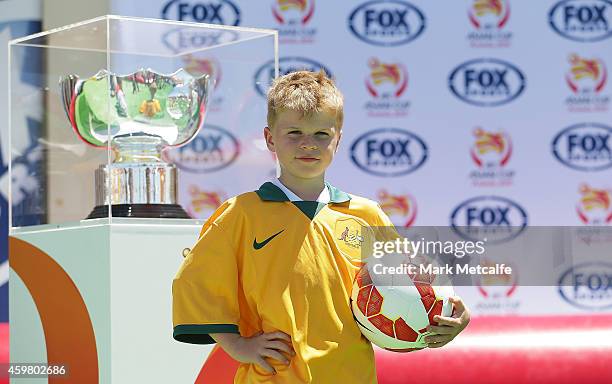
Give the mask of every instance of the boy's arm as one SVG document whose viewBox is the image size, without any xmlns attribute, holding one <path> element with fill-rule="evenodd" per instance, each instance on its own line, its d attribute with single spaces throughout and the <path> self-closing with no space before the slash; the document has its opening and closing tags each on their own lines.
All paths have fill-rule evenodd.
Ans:
<svg viewBox="0 0 612 384">
<path fill-rule="evenodd" d="M 173 316 L 174 330 L 173 335 L 176 340 L 189 343 L 206 344 L 216 342 L 232 357 L 240 362 L 257 364 L 270 373 L 275 373 L 273 368 L 265 359 L 270 358 L 287 364 L 294 355 L 289 335 L 281 332 L 259 333 L 251 337 L 242 337 L 239 333 L 240 312 L 238 296 L 238 274 L 239 264 L 234 240 L 228 231 L 223 230 L 220 226 L 222 222 L 231 229 L 239 219 L 237 211 L 231 211 L 231 204 L 226 202 L 211 217 L 203 227 L 198 241 L 184 261 L 173 282 Z"/>
<path fill-rule="evenodd" d="M 276 374 L 274 368 L 267 362 L 265 358 L 269 358 L 274 359 L 286 365 L 290 363 L 289 359 L 279 352 L 284 352 L 291 357 L 295 356 L 295 352 L 291 346 L 291 341 L 290 336 L 283 332 L 278 331 L 276 332 L 264 333 L 260 332 L 250 337 L 243 337 L 238 334 L 224 333 L 215 333 L 210 335 L 231 357 L 240 362 L 257 364 L 268 373 Z"/>
<path fill-rule="evenodd" d="M 470 313 L 460 297 L 454 297 L 449 298 L 454 307 L 454 314 L 450 317 L 438 316 L 437 314 L 433 319 L 438 322 L 439 326 L 428 326 L 427 330 L 433 333 L 425 337 L 425 341 L 428 345 L 429 348 L 438 348 L 447 344 L 455 338 L 460 332 L 464 330 L 469 323 L 470 319 Z"/>
<path fill-rule="evenodd" d="M 229 333 L 238 334 L 240 314 L 239 301 L 238 262 L 235 249 L 234 240 L 216 223 L 210 220 L 204 225 L 199 239 L 183 262 L 172 283 L 173 308 L 173 337 L 178 341 L 199 344 L 205 344 L 214 343 L 210 333 Z"/>
</svg>

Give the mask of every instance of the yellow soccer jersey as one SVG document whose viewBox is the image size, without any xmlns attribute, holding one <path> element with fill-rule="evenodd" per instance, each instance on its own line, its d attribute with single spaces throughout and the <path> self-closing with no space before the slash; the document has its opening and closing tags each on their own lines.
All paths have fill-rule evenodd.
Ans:
<svg viewBox="0 0 612 384">
<path fill-rule="evenodd" d="M 274 183 L 267 182 L 256 191 L 243 194 L 226 201 L 203 226 L 200 237 L 178 272 L 173 283 L 173 309 L 174 339 L 190 343 L 213 343 L 210 333 L 234 332 L 248 337 L 258 332 L 282 331 L 290 335 L 295 353 L 289 366 L 268 359 L 278 373 L 270 375 L 254 364 L 241 364 L 235 378 L 235 383 L 333 383 L 339 380 L 349 383 L 376 383 L 373 348 L 361 334 L 352 314 L 349 301 L 354 276 L 361 265 L 362 226 L 387 226 L 392 224 L 376 203 L 367 199 L 349 195 L 326 183 L 330 193 L 330 202 L 326 204 L 310 201 L 290 201 Z"/>
</svg>

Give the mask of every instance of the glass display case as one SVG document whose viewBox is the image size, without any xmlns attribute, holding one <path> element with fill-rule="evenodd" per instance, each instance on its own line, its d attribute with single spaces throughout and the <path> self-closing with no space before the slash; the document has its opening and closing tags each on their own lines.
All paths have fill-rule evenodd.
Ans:
<svg viewBox="0 0 612 384">
<path fill-rule="evenodd" d="M 185 208 L 181 201 L 181 172 L 197 177 L 201 170 L 210 173 L 238 155 L 263 149 L 249 132 L 254 124 L 259 133 L 265 123 L 266 101 L 257 91 L 278 74 L 277 31 L 115 16 L 105 16 L 11 41 L 9 49 L 9 123 L 12 160 L 10 167 L 10 228 L 16 228 L 114 217 L 163 218 L 193 218 L 193 209 Z M 234 149 L 224 151 L 218 140 L 211 140 L 209 132 L 220 132 L 230 138 L 225 145 Z M 250 174 L 248 166 L 225 174 L 229 180 L 236 180 L 239 172 Z M 269 155 L 258 153 L 255 157 L 270 162 Z M 267 76 L 256 76 L 263 70 L 270 72 Z"/>
</svg>

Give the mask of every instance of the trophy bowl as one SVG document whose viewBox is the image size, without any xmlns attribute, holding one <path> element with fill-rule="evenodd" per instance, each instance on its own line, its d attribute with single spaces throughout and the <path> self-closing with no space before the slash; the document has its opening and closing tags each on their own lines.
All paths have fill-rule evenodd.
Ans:
<svg viewBox="0 0 612 384">
<path fill-rule="evenodd" d="M 165 148 L 183 146 L 196 136 L 203 124 L 211 87 L 209 74 L 194 77 L 182 68 L 171 74 L 161 74 L 149 69 L 142 69 L 127 75 L 119 75 L 103 70 L 88 79 L 80 79 L 75 75 L 64 76 L 60 80 L 62 99 L 67 116 L 77 136 L 88 145 L 103 148 L 112 148 L 113 162 L 99 166 L 95 173 L 95 207 L 87 218 L 107 217 L 109 204 L 112 208 L 112 217 L 189 218 L 188 214 L 177 202 L 177 170 L 175 166 L 162 161 L 162 152 Z"/>
</svg>

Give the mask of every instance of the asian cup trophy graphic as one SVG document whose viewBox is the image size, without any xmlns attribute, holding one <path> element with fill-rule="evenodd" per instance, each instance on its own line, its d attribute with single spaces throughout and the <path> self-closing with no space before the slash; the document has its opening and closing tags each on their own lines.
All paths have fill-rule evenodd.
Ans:
<svg viewBox="0 0 612 384">
<path fill-rule="evenodd" d="M 162 161 L 162 151 L 166 148 L 184 145 L 197 135 L 203 124 L 212 87 L 210 75 L 192 76 L 182 68 L 171 74 L 161 74 L 149 69 L 141 69 L 131 74 L 121 75 L 102 70 L 91 78 L 81 79 L 76 75 L 63 76 L 59 81 L 64 107 L 74 131 L 81 140 L 94 147 L 111 148 L 113 155 L 113 161 L 99 166 L 95 173 L 95 206 L 87 219 L 109 217 L 108 206 L 112 205 L 112 216 L 122 217 L 171 218 L 189 218 L 188 214 L 177 202 L 177 170 L 175 166 Z"/>
</svg>

